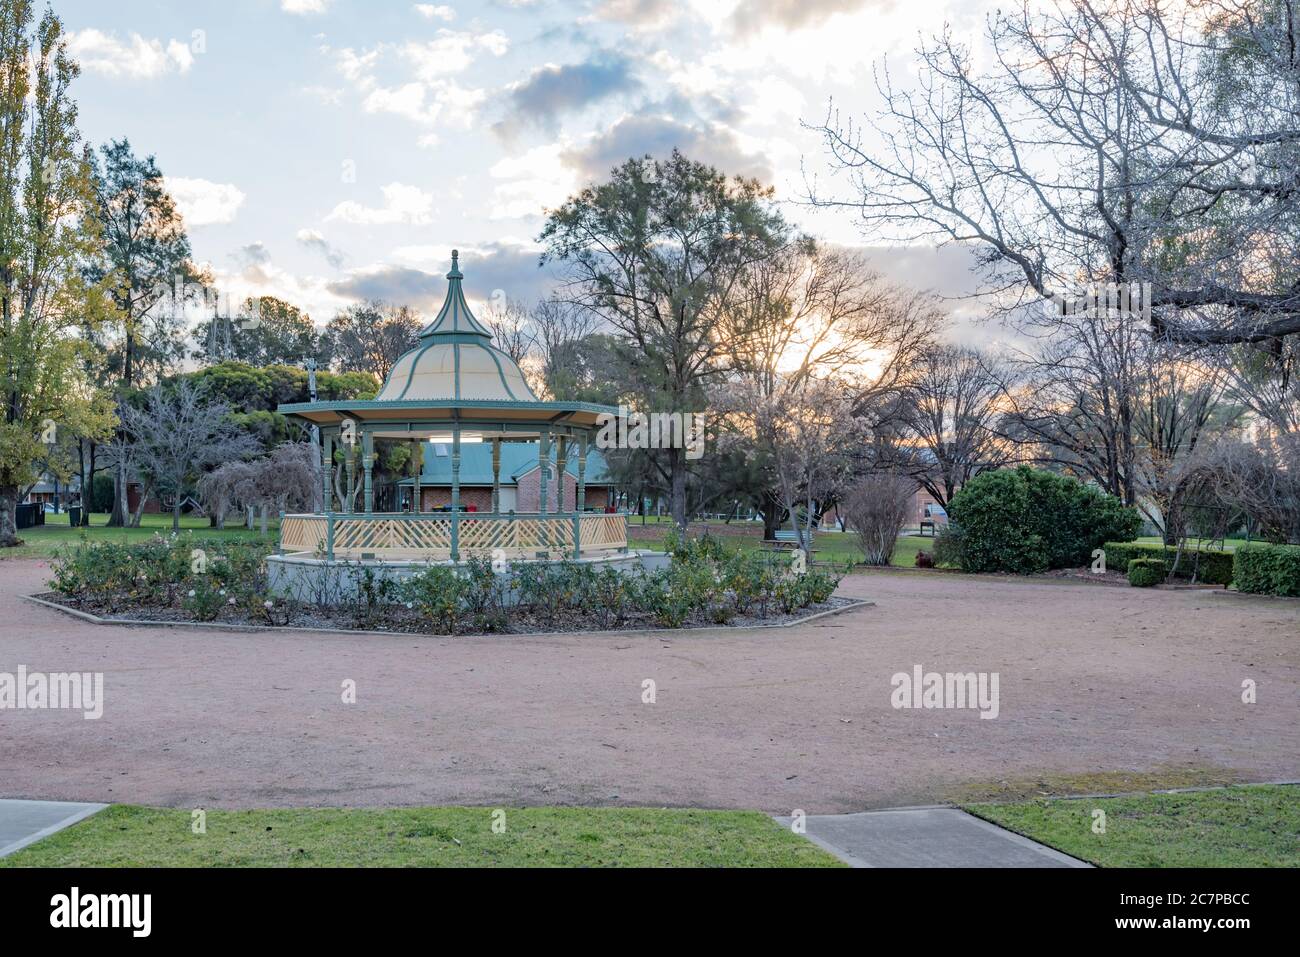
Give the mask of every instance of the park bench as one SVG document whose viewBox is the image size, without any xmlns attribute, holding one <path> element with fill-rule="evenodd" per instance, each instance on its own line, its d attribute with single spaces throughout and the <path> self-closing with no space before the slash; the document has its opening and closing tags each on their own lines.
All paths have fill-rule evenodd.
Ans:
<svg viewBox="0 0 1300 957">
<path fill-rule="evenodd" d="M 767 550 L 776 550 L 787 551 L 798 547 L 798 537 L 792 529 L 778 529 L 775 533 L 773 538 L 764 540 L 762 544 Z M 809 545 L 808 551 L 810 555 L 815 554 L 817 549 L 812 547 L 814 543 L 813 532 L 807 532 Z"/>
<path fill-rule="evenodd" d="M 919 524 L 919 536 L 925 536 L 927 527 L 929 529 L 930 537 L 935 537 L 936 533 L 935 524 L 934 520 L 922 520 Z"/>
</svg>

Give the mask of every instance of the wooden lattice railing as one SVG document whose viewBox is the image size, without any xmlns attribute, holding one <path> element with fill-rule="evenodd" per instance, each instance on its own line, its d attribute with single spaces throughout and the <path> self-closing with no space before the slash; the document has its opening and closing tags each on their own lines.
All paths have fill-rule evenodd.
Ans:
<svg viewBox="0 0 1300 957">
<path fill-rule="evenodd" d="M 285 515 L 281 522 L 280 529 L 280 547 L 283 552 L 312 552 L 326 550 L 327 522 L 326 516 L 316 515 Z"/>
<path fill-rule="evenodd" d="M 281 522 L 281 551 L 288 553 L 332 554 L 336 557 L 356 558 L 363 554 L 394 558 L 447 558 L 452 554 L 454 525 L 460 557 L 491 557 L 503 553 L 506 558 L 573 555 L 576 531 L 581 554 L 627 548 L 626 516 L 620 513 L 495 514 L 489 513 L 461 513 L 456 520 L 448 513 L 427 514 L 343 513 L 332 515 L 286 515 Z"/>
</svg>

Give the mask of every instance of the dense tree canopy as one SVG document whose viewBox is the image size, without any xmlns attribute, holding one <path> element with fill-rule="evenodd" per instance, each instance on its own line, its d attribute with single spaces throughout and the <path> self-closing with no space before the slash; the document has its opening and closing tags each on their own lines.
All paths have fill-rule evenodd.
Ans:
<svg viewBox="0 0 1300 957">
<path fill-rule="evenodd" d="M 95 285 L 85 281 L 78 267 L 96 254 L 90 162 L 79 148 L 75 105 L 68 90 L 79 69 L 68 56 L 61 22 L 48 10 L 34 27 L 32 4 L 23 0 L 0 2 L 0 385 L 4 410 L 0 422 L 0 547 L 17 544 L 15 510 L 25 485 L 36 479 L 36 467 L 67 435 L 102 435 L 111 423 L 111 413 L 86 371 L 89 365 L 78 333 L 99 328 L 109 308 Z"/>
</svg>

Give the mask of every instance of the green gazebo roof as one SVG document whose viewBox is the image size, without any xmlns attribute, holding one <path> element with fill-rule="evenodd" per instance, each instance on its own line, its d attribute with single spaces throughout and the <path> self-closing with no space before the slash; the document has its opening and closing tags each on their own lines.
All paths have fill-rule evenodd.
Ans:
<svg viewBox="0 0 1300 957">
<path fill-rule="evenodd" d="M 445 432 L 447 424 L 501 438 L 525 438 L 545 431 L 562 432 L 567 428 L 591 429 L 598 426 L 602 415 L 617 415 L 617 408 L 592 403 L 538 400 L 515 360 L 492 344 L 492 332 L 475 318 L 464 296 L 457 251 L 453 250 L 446 298 L 436 317 L 418 335 L 417 344 L 396 361 L 374 400 L 341 400 L 281 404 L 277 411 L 325 428 L 337 427 L 345 419 L 354 419 L 379 437 L 414 438 Z"/>
<path fill-rule="evenodd" d="M 492 345 L 492 334 L 473 315 L 465 299 L 462 287 L 463 276 L 458 265 L 458 251 L 452 250 L 452 269 L 446 274 L 449 284 L 446 299 L 436 318 L 419 333 L 419 344 L 397 360 L 377 397 L 379 401 L 467 399 L 471 400 L 538 401 L 513 358 Z"/>
</svg>

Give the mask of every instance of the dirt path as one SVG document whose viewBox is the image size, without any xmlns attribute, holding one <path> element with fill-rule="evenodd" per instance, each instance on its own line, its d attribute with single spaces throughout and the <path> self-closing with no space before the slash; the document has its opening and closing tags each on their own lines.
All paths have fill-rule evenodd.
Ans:
<svg viewBox="0 0 1300 957">
<path fill-rule="evenodd" d="M 105 675 L 105 716 L 92 722 L 73 712 L 0 710 L 0 797 L 136 802 L 179 806 L 628 804 L 758 808 L 772 812 L 835 812 L 1010 792 L 1102 790 L 1132 784 L 1300 778 L 1300 601 L 899 572 L 854 575 L 841 592 L 874 599 L 878 606 L 792 629 L 603 637 L 451 639 L 212 633 L 198 630 L 96 627 L 19 600 L 20 594 L 43 590 L 44 562 L 0 560 L 0 671 L 102 671 Z M 987 721 L 971 710 L 894 710 L 890 677 L 918 664 L 935 671 L 999 672 L 1000 715 Z M 1258 704 L 1243 705 L 1240 686 L 1247 677 L 1257 682 Z M 341 703 L 343 680 L 356 681 L 357 704 Z M 642 704 L 642 681 L 657 684 L 657 703 Z"/>
</svg>

